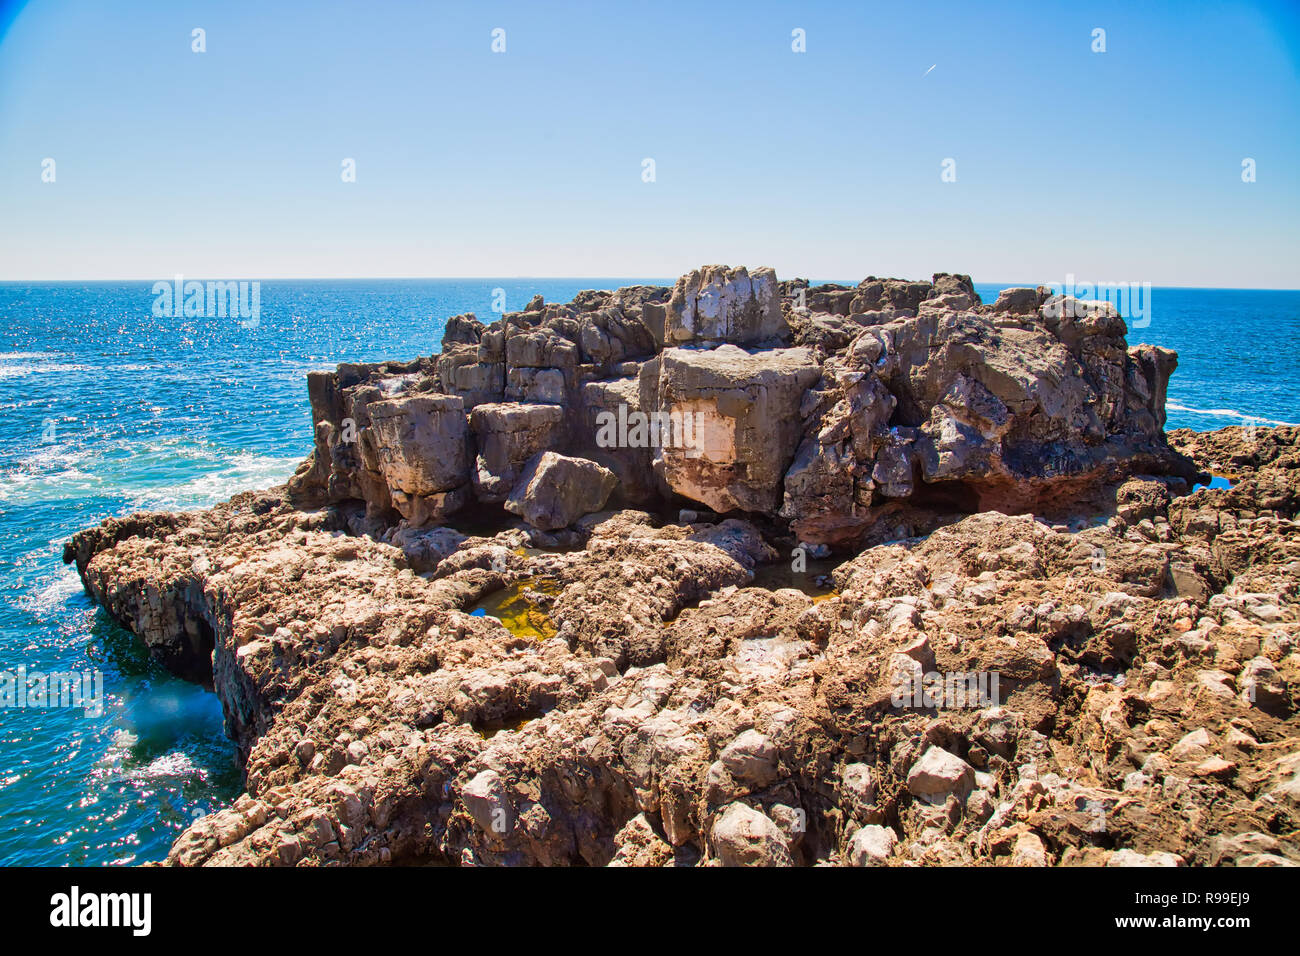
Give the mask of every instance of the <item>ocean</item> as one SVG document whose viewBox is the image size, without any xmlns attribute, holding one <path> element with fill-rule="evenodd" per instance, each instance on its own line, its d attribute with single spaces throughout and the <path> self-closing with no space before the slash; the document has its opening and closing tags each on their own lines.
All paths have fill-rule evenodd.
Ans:
<svg viewBox="0 0 1300 956">
<path fill-rule="evenodd" d="M 578 291 L 669 279 L 263 280 L 257 323 L 228 318 L 156 317 L 153 282 L 0 284 L 0 413 L 6 438 L 0 448 L 0 672 L 102 672 L 106 705 L 99 717 L 78 708 L 0 708 L 0 865 L 125 865 L 161 858 L 187 822 L 233 799 L 240 785 L 233 748 L 223 735 L 220 707 L 212 693 L 171 677 L 143 654 L 131 635 L 90 605 L 73 570 L 61 564 L 62 544 L 74 531 L 133 510 L 195 508 L 284 481 L 309 450 L 313 441 L 304 373 L 348 361 L 412 358 L 437 351 L 446 317 L 469 311 L 491 320 L 496 290 L 503 288 L 505 309 L 519 309 L 537 292 L 550 301 L 567 301 Z M 1150 326 L 1130 332 L 1130 343 L 1149 342 L 1178 350 L 1181 363 L 1169 391 L 1169 428 L 1210 429 L 1232 424 L 1300 423 L 1300 291 L 1153 289 Z M 986 302 L 1000 289 L 1024 282 L 976 284 Z"/>
</svg>

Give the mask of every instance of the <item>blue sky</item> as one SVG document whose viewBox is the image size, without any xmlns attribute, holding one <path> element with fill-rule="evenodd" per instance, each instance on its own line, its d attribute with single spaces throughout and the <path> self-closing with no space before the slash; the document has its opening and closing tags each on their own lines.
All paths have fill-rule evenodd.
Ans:
<svg viewBox="0 0 1300 956">
<path fill-rule="evenodd" d="M 847 277 L 968 272 L 978 281 L 1151 281 L 1154 285 L 1300 287 L 1300 16 L 1294 3 L 735 3 L 139 2 L 1 2 L 0 121 L 0 279 L 341 276 L 673 276 L 706 262 L 774 266 L 780 276 Z M 207 53 L 191 52 L 191 30 L 205 29 Z M 356 183 L 341 182 L 342 159 L 356 159 Z M 491 30 L 506 30 L 506 53 L 491 52 Z M 805 30 L 807 53 L 791 52 L 792 29 Z M 1241 161 L 1255 159 L 1257 182 L 1242 183 Z M 656 182 L 642 182 L 642 159 L 655 159 Z M 56 182 L 41 182 L 43 159 L 55 159 Z M 940 181 L 944 159 L 955 159 L 956 182 Z M 1096 27 L 1106 30 L 1106 53 L 1091 51 Z"/>
</svg>

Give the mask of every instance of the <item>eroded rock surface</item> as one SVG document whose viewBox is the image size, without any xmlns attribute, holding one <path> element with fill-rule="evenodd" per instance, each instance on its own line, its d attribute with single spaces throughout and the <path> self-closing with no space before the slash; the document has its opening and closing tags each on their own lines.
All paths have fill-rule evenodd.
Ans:
<svg viewBox="0 0 1300 956">
<path fill-rule="evenodd" d="M 687 440 L 666 445 L 661 451 L 662 477 L 672 491 L 724 513 L 730 511 L 773 512 L 780 501 L 782 478 L 793 456 L 801 430 L 799 412 L 804 393 L 821 375 L 811 350 L 791 348 L 750 353 L 732 344 L 709 350 L 669 349 L 662 356 L 658 386 L 659 405 L 674 420 L 681 420 L 689 431 Z"/>
<path fill-rule="evenodd" d="M 576 522 L 579 518 L 601 511 L 618 481 L 612 472 L 591 461 L 561 455 L 548 451 L 534 456 L 524 465 L 516 483 L 504 505 L 506 510 L 521 516 L 532 526 L 545 531 L 561 529 Z"/>
<path fill-rule="evenodd" d="M 708 266 L 681 278 L 674 288 L 638 287 L 580 294 L 569 304 L 532 303 L 486 326 L 470 314 L 448 320 L 440 355 L 405 363 L 352 364 L 308 378 L 317 447 L 289 485 L 297 502 L 316 505 L 363 501 L 371 524 L 440 522 L 461 509 L 505 502 L 526 460 L 543 451 L 592 460 L 617 476 L 613 502 L 645 508 L 675 497 L 715 510 L 781 517 L 807 545 L 853 554 L 868 543 L 891 503 L 954 506 L 961 510 L 1065 512 L 1090 495 L 1100 508 L 1108 488 L 1135 472 L 1193 480 L 1191 463 L 1170 450 L 1163 436 L 1165 390 L 1177 357 L 1166 349 L 1126 344 L 1124 321 L 1108 303 L 1076 302 L 1038 290 L 1010 289 L 992 306 L 981 305 L 968 276 L 938 274 L 928 283 L 869 277 L 856 287 L 779 283 L 771 270 Z"/>
<path fill-rule="evenodd" d="M 539 301 L 489 327 L 468 316 L 449 321 L 442 356 L 311 376 L 316 449 L 287 487 L 242 495 L 207 511 L 122 517 L 76 535 L 66 548 L 90 595 L 176 672 L 212 683 L 245 764 L 246 795 L 184 830 L 167 858 L 172 865 L 493 864 L 682 865 L 1296 865 L 1300 811 L 1300 536 L 1300 428 L 1162 433 L 1164 392 L 1173 354 L 1124 342 L 1123 325 L 1103 309 L 1042 311 L 1048 297 L 1017 290 L 981 307 L 967 277 L 942 275 L 927 283 L 870 279 L 853 288 L 779 284 L 785 328 L 761 351 L 713 340 L 701 349 L 659 348 L 685 326 L 676 291 L 649 287 L 582 294 L 563 307 Z M 675 447 L 603 449 L 593 438 L 594 409 L 606 409 L 623 395 L 645 413 L 699 402 L 711 413 L 706 468 Z M 766 329 L 766 277 L 706 270 L 678 285 L 696 296 L 692 330 Z M 565 509 L 527 510 L 575 490 L 558 480 L 531 494 L 539 463 L 566 457 L 614 501 L 638 500 L 656 511 L 606 510 L 600 493 Z M 479 608 L 507 593 L 548 622 L 540 639 L 513 631 Z M 804 561 L 817 546 L 836 561 L 830 594 Z M 532 473 L 517 497 L 526 522 L 502 514 L 496 500 Z M 802 589 L 761 586 L 778 560 Z M 1192 490 L 1213 472 L 1231 478 L 1232 488 Z M 638 461 L 653 472 L 630 487 Z"/>
</svg>

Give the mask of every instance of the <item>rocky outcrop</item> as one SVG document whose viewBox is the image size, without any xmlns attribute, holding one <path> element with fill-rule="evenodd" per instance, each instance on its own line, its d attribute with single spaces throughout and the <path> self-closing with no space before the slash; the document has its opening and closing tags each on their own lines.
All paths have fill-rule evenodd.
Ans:
<svg viewBox="0 0 1300 956">
<path fill-rule="evenodd" d="M 618 480 L 612 472 L 591 461 L 559 455 L 548 451 L 535 456 L 526 463 L 504 506 L 506 510 L 519 515 L 531 526 L 545 531 L 565 528 L 584 516 L 601 511 Z"/>
<path fill-rule="evenodd" d="M 1193 468 L 1170 452 L 1162 436 L 1164 391 L 1177 359 L 1170 351 L 1147 346 L 1126 348 L 1123 322 L 1108 305 L 1082 320 L 1014 319 L 997 312 L 956 311 L 930 305 L 944 295 L 921 301 L 919 316 L 890 319 L 864 328 L 846 349 L 825 359 L 821 383 L 807 394 L 804 437 L 786 478 L 782 513 L 806 542 L 853 547 L 876 524 L 881 503 L 900 499 L 948 500 L 971 510 L 1038 511 L 1050 514 L 1055 502 L 1069 508 L 1135 470 L 1193 478 Z"/>
<path fill-rule="evenodd" d="M 386 486 L 386 497 L 403 517 L 414 526 L 441 519 L 464 505 L 468 493 L 467 428 L 462 399 L 453 396 L 435 395 L 412 395 L 391 400 L 371 402 L 367 408 L 379 472 Z"/>
<path fill-rule="evenodd" d="M 1091 498 L 1094 508 L 1129 473 L 1164 474 L 1190 482 L 1194 469 L 1163 440 L 1164 395 L 1177 356 L 1162 348 L 1126 345 L 1124 321 L 1108 303 L 1081 303 L 1039 290 L 1010 289 L 992 306 L 981 305 L 968 276 L 938 274 L 929 282 L 868 278 L 856 287 L 779 283 L 771 270 L 709 266 L 682 277 L 672 289 L 640 286 L 609 292 L 584 292 L 565 305 L 535 301 L 487 326 L 470 314 L 449 319 L 440 356 L 404 364 L 348 365 L 309 380 L 317 447 L 289 487 L 303 504 L 365 503 L 370 523 L 436 524 L 461 509 L 497 509 L 508 499 L 525 461 L 544 451 L 591 460 L 616 475 L 613 502 L 642 507 L 681 503 L 781 520 L 809 547 L 854 554 L 896 507 L 1052 512 Z M 420 459 L 436 463 L 419 474 Z"/>
<path fill-rule="evenodd" d="M 241 495 L 207 512 L 120 517 L 76 535 L 65 550 L 91 596 L 175 671 L 212 684 L 244 762 L 246 794 L 182 832 L 167 859 L 173 865 L 390 863 L 650 865 L 1296 865 L 1300 816 L 1300 573 L 1300 428 L 1163 435 L 1163 396 L 1173 354 L 1127 343 L 1107 310 L 981 307 L 964 276 L 937 276 L 930 284 L 871 279 L 856 287 L 779 286 L 788 331 L 760 349 L 706 340 L 658 350 L 676 293 L 650 287 L 582 294 L 563 307 L 538 301 L 488 327 L 467 316 L 450 322 L 441 358 L 348 367 L 309 380 L 317 446 L 287 488 Z M 501 393 L 488 402 L 462 389 L 462 370 L 501 357 Z M 700 439 L 676 445 L 672 416 L 701 411 Z M 597 511 L 616 496 L 641 496 L 655 511 Z M 704 270 L 694 288 L 723 287 L 737 276 Z M 1211 471 L 1231 479 L 1232 488 L 1203 488 Z M 807 561 L 834 552 L 834 570 Z M 745 305 L 728 328 L 749 327 Z"/>
<path fill-rule="evenodd" d="M 479 449 L 474 475 L 475 494 L 480 502 L 499 503 L 505 501 L 526 462 L 535 455 L 564 445 L 565 418 L 561 407 L 548 404 L 529 405 L 508 403 L 500 404 L 480 404 L 471 411 L 470 424 Z"/>
<path fill-rule="evenodd" d="M 733 269 L 723 266 L 708 266 L 701 270 L 696 270 L 679 279 L 667 304 L 663 341 L 667 345 L 778 342 L 788 331 L 782 311 L 780 292 L 774 271 L 769 268 L 756 269 L 751 273 L 746 268 Z"/>
<path fill-rule="evenodd" d="M 662 479 L 671 491 L 719 511 L 770 512 L 779 504 L 783 476 L 798 443 L 800 431 L 799 410 L 805 390 L 820 377 L 820 369 L 808 349 L 779 349 L 752 354 L 732 344 L 709 350 L 666 349 L 659 366 L 658 405 L 672 423 L 680 422 L 681 440 L 663 442 L 661 456 Z"/>
</svg>

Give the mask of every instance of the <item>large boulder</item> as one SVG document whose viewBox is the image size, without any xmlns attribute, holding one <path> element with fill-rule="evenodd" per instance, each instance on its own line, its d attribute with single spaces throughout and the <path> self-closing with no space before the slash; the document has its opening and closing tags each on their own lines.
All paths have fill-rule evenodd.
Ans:
<svg viewBox="0 0 1300 956">
<path fill-rule="evenodd" d="M 850 840 L 848 850 L 848 858 L 851 865 L 861 867 L 886 865 L 897 844 L 897 837 L 892 829 L 878 825 L 869 825 L 858 829 Z"/>
<path fill-rule="evenodd" d="M 735 779 L 757 788 L 765 787 L 778 777 L 778 751 L 767 737 L 751 729 L 743 732 L 729 743 L 720 753 L 720 761 Z"/>
<path fill-rule="evenodd" d="M 1046 297 L 1038 288 L 1022 287 L 1013 287 L 1002 290 L 992 307 L 993 313 L 1008 313 L 1014 315 L 1035 315 Z"/>
<path fill-rule="evenodd" d="M 562 447 L 565 435 L 565 416 L 561 406 L 546 404 L 491 403 L 475 406 L 470 415 L 470 425 L 479 447 L 473 475 L 475 494 L 480 501 L 494 503 L 505 502 L 527 460 L 541 452 Z"/>
<path fill-rule="evenodd" d="M 788 838 L 773 820 L 760 811 L 741 803 L 733 803 L 726 807 L 713 824 L 711 836 L 719 860 L 723 866 L 790 866 L 792 862 Z"/>
<path fill-rule="evenodd" d="M 458 397 L 434 394 L 419 395 L 369 403 L 367 407 L 379 471 L 383 477 L 394 507 L 413 525 L 440 519 L 465 504 L 468 488 L 467 428 L 463 402 Z"/>
<path fill-rule="evenodd" d="M 505 342 L 505 398 L 509 401 L 562 405 L 567 403 L 576 387 L 580 350 L 577 344 L 555 329 L 544 326 L 530 329 L 507 328 Z"/>
<path fill-rule="evenodd" d="M 480 772 L 467 783 L 461 792 L 461 798 L 466 809 L 483 833 L 498 836 L 507 832 L 514 822 L 509 797 L 498 773 L 489 768 Z"/>
<path fill-rule="evenodd" d="M 974 788 L 974 769 L 960 758 L 933 744 L 910 769 L 907 776 L 907 786 L 912 795 L 930 804 L 943 804 L 949 795 L 955 795 L 962 802 Z"/>
<path fill-rule="evenodd" d="M 658 408 L 680 423 L 682 439 L 662 448 L 662 477 L 669 490 L 719 511 L 774 511 L 781 499 L 781 480 L 796 450 L 801 432 L 800 407 L 804 393 L 821 374 L 813 353 L 805 348 L 776 349 L 752 354 L 730 344 L 709 351 L 670 349 L 663 352 L 658 383 Z"/>
<path fill-rule="evenodd" d="M 548 451 L 531 458 L 526 464 L 503 507 L 509 511 L 522 517 L 532 526 L 542 530 L 555 530 L 569 526 L 585 515 L 602 510 L 618 481 L 611 471 L 589 460 L 566 456 Z"/>
<path fill-rule="evenodd" d="M 698 342 L 743 344 L 777 340 L 788 336 L 788 327 L 782 312 L 780 292 L 774 271 L 769 268 L 755 269 L 752 273 L 743 267 L 736 269 L 715 265 L 691 272 L 677 280 L 667 307 L 663 337 L 665 345 L 679 345 Z"/>
</svg>

